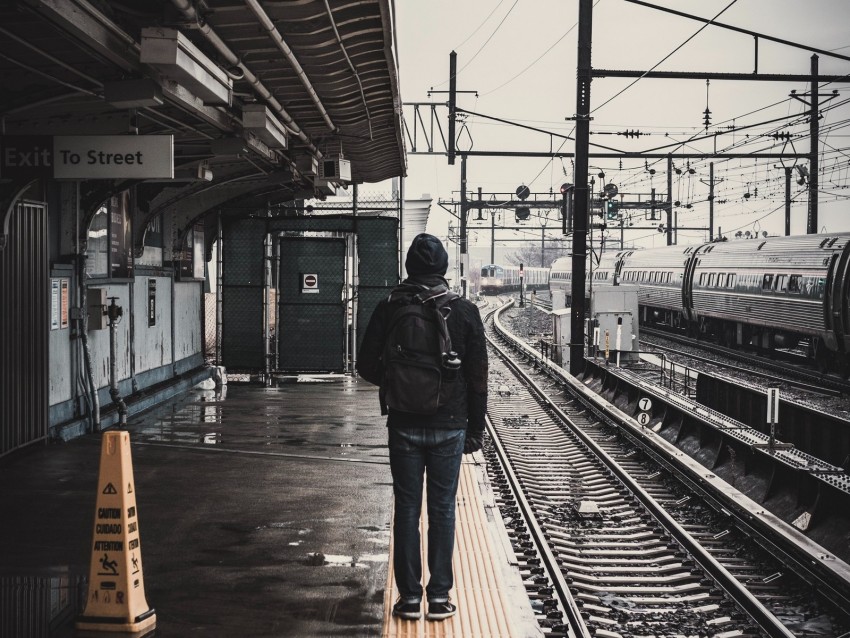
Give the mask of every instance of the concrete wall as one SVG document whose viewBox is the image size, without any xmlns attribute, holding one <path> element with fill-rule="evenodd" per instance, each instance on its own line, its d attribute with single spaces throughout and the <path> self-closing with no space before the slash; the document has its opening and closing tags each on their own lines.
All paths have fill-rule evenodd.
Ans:
<svg viewBox="0 0 850 638">
<path fill-rule="evenodd" d="M 136 374 L 164 366 L 172 363 L 172 332 L 171 328 L 172 310 L 172 297 L 171 293 L 172 279 L 168 277 L 136 276 L 134 283 L 134 330 L 135 370 Z M 148 288 L 150 280 L 156 281 L 155 314 L 155 325 L 148 326 Z"/>
<path fill-rule="evenodd" d="M 89 298 L 90 302 L 97 288 L 105 289 L 107 298 L 112 297 L 117 297 L 116 303 L 124 309 L 124 314 L 117 327 L 117 378 L 121 380 L 130 378 L 129 332 L 130 328 L 129 311 L 129 285 L 124 283 L 98 286 L 89 286 Z M 110 362 L 110 336 L 108 326 L 100 330 L 89 329 L 88 334 L 92 363 L 94 382 L 97 388 L 109 386 Z"/>
<path fill-rule="evenodd" d="M 179 361 L 198 354 L 202 354 L 202 337 L 203 333 L 201 305 L 203 303 L 202 282 L 176 282 L 174 288 L 175 348 L 175 360 Z"/>
<path fill-rule="evenodd" d="M 130 282 L 96 284 L 90 281 L 89 297 L 93 299 L 98 288 L 106 289 L 106 297 L 116 297 L 124 312 L 117 329 L 117 376 L 121 393 L 126 397 L 135 392 L 173 378 L 203 364 L 202 315 L 203 282 L 180 282 L 160 273 L 147 275 L 142 271 Z M 71 337 L 71 329 L 51 331 L 49 339 L 50 375 L 50 427 L 80 417 L 80 407 L 84 402 L 78 381 L 82 372 L 78 374 L 74 367 L 83 368 L 81 339 Z M 94 380 L 102 406 L 109 404 L 110 347 L 109 342 L 109 328 L 99 330 L 89 329 L 88 334 Z M 150 279 L 156 281 L 155 324 L 148 326 L 148 288 Z M 72 306 L 75 293 L 76 279 L 71 278 Z"/>
</svg>

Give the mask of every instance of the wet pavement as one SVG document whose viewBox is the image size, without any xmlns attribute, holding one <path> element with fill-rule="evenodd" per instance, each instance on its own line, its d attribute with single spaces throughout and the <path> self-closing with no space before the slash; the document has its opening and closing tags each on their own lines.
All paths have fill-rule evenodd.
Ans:
<svg viewBox="0 0 850 638">
<path fill-rule="evenodd" d="M 340 378 L 311 383 L 285 383 L 273 388 L 230 384 L 222 394 L 199 389 L 131 420 L 130 426 L 147 602 L 157 610 L 157 636 L 380 636 L 390 534 L 391 488 L 384 421 L 378 412 L 377 389 L 362 381 Z M 88 574 L 100 446 L 99 434 L 27 452 L 0 465 L 0 636 L 73 636 L 72 619 L 79 612 Z"/>
</svg>

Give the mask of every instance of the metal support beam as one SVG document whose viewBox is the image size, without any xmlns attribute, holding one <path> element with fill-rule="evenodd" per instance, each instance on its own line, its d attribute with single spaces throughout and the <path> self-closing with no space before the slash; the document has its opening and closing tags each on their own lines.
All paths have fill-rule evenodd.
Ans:
<svg viewBox="0 0 850 638">
<path fill-rule="evenodd" d="M 785 236 L 790 236 L 791 201 L 791 179 L 793 168 L 793 167 L 784 167 L 785 175 Z"/>
<path fill-rule="evenodd" d="M 667 200 L 665 207 L 667 210 L 667 245 L 674 245 L 673 232 L 674 225 L 673 222 L 672 182 L 673 167 L 672 163 L 672 155 L 667 155 Z"/>
<path fill-rule="evenodd" d="M 461 166 L 460 213 L 461 217 L 460 222 L 460 273 L 462 285 L 462 296 L 466 299 L 466 279 L 467 273 L 464 272 L 465 257 L 467 253 L 467 218 L 469 207 L 467 201 L 467 158 L 465 154 L 461 156 Z"/>
<path fill-rule="evenodd" d="M 713 241 L 714 237 L 713 231 L 714 227 L 714 188 L 715 184 L 714 171 L 714 163 L 710 162 L 709 193 L 709 241 Z"/>
<path fill-rule="evenodd" d="M 676 79 L 747 81 L 776 81 L 793 83 L 808 82 L 812 79 L 812 75 L 792 74 L 736 73 L 702 71 L 692 72 L 666 71 L 650 71 L 603 69 L 592 69 L 592 76 L 601 78 L 608 77 L 633 78 Z M 818 77 L 818 81 L 823 83 L 830 82 L 847 82 L 847 75 L 823 75 Z"/>
<path fill-rule="evenodd" d="M 455 51 L 451 51 L 450 56 L 449 100 L 448 105 L 449 109 L 448 134 L 448 165 L 454 165 L 455 161 L 455 148 L 456 134 L 455 130 L 456 122 L 456 73 L 457 55 Z"/>
<path fill-rule="evenodd" d="M 775 42 L 789 46 L 822 54 L 844 60 L 850 61 L 850 56 L 836 53 L 831 51 L 823 50 L 749 30 L 708 19 L 664 7 L 651 4 L 641 0 L 625 0 L 631 3 L 662 11 L 718 27 Z"/>
<path fill-rule="evenodd" d="M 818 87 L 818 56 L 813 54 L 811 58 L 810 133 L 809 200 L 808 207 L 807 234 L 814 234 L 818 232 L 818 176 L 819 118 L 818 106 L 819 102 Z"/>
<path fill-rule="evenodd" d="M 578 375 L 584 368 L 585 280 L 588 219 L 588 163 L 590 116 L 592 21 L 593 0 L 579 0 L 576 101 L 575 168 L 573 246 L 572 268 L 573 276 L 571 288 L 572 302 L 571 314 L 570 371 L 571 375 Z"/>
</svg>

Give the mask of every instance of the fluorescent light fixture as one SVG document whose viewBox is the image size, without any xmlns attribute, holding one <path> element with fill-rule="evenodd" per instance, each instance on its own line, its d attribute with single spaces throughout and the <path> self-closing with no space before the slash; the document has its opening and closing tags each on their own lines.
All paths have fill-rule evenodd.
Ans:
<svg viewBox="0 0 850 638">
<path fill-rule="evenodd" d="M 220 67 L 197 48 L 192 42 L 176 29 L 147 27 L 142 29 L 140 61 L 155 68 L 165 77 L 174 79 L 207 104 L 222 105 L 232 105 L 232 81 Z"/>
<path fill-rule="evenodd" d="M 117 108 L 134 108 L 155 107 L 163 104 L 161 88 L 155 81 L 146 78 L 106 83 L 104 87 L 104 97 L 106 102 Z"/>
<path fill-rule="evenodd" d="M 287 132 L 283 125 L 273 116 L 268 107 L 262 104 L 245 104 L 242 110 L 243 128 L 255 135 L 273 149 L 287 149 Z"/>
</svg>

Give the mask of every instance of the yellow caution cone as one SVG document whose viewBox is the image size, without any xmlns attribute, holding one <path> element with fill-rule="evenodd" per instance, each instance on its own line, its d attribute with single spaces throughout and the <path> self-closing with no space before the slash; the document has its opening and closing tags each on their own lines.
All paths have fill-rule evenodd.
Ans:
<svg viewBox="0 0 850 638">
<path fill-rule="evenodd" d="M 149 607 L 145 595 L 142 565 L 138 516 L 132 465 L 129 434 L 124 431 L 103 433 L 88 594 L 83 615 L 78 618 L 76 625 L 79 630 L 136 633 L 151 630 L 156 626 L 155 610 Z"/>
</svg>

